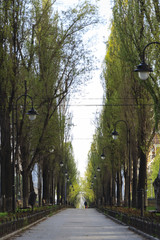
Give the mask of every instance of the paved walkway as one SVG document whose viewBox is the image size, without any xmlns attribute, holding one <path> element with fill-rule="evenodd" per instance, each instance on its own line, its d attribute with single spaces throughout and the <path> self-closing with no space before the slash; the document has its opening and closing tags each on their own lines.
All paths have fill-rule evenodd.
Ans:
<svg viewBox="0 0 160 240">
<path fill-rule="evenodd" d="M 13 240 L 42 240 L 40 239 L 49 240 L 106 240 L 139 240 L 146 239 L 141 236 L 136 234 L 128 229 L 128 227 L 120 224 L 118 224 L 106 217 L 102 214 L 98 212 L 94 209 L 68 209 L 50 217 L 49 217 L 44 221 L 34 226 L 22 233 L 17 236 L 10 238 Z"/>
</svg>

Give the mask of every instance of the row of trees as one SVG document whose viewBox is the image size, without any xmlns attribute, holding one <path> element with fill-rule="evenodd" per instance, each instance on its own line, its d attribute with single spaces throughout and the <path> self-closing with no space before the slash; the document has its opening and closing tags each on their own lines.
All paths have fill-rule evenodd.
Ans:
<svg viewBox="0 0 160 240">
<path fill-rule="evenodd" d="M 41 195 L 45 202 L 54 201 L 55 189 L 57 192 L 57 201 L 60 202 L 64 197 L 65 182 L 63 172 L 67 170 L 72 184 L 69 189 L 73 189 L 72 185 L 77 184 L 77 175 L 72 148 L 68 138 L 66 139 L 66 132 L 68 128 L 67 119 L 67 115 L 68 103 L 71 92 L 76 91 L 81 83 L 82 75 L 91 68 L 92 61 L 89 61 L 88 54 L 83 44 L 82 35 L 90 25 L 97 22 L 96 8 L 85 2 L 73 9 L 69 9 L 65 12 L 59 15 L 55 8 L 55 0 L 34 0 L 30 1 L 26 0 L 5 0 L 0 2 L 0 20 L 1 24 L 0 33 L 0 118 L 1 140 L 0 156 L 1 170 L 1 205 L 3 210 L 9 211 L 14 208 L 14 190 L 16 190 L 16 199 L 19 192 L 20 186 L 22 181 L 23 207 L 27 207 L 29 193 L 33 191 L 33 185 L 32 172 L 34 168 L 38 169 L 39 176 L 43 176 L 43 195 L 40 187 L 39 192 L 39 199 L 41 204 Z M 25 115 L 26 111 L 31 105 L 30 99 L 32 96 L 34 106 L 39 114 L 34 122 L 29 122 Z M 61 169 L 59 164 L 62 160 L 65 166 Z M 76 193 L 70 195 L 71 198 L 75 197 Z M 41 186 L 41 182 L 41 178 L 38 185 Z"/>
<path fill-rule="evenodd" d="M 129 206 L 140 208 L 143 200 L 142 193 L 146 195 L 147 185 L 147 157 L 150 150 L 153 138 L 158 131 L 160 117 L 159 113 L 160 105 L 159 101 L 160 97 L 159 78 L 159 53 L 159 45 L 151 45 L 146 49 L 145 56 L 146 62 L 154 66 L 154 73 L 145 81 L 141 81 L 134 72 L 135 66 L 141 62 L 144 48 L 148 43 L 158 41 L 159 37 L 160 9 L 158 0 L 136 0 L 123 1 L 115 0 L 113 8 L 113 16 L 110 36 L 106 46 L 107 50 L 104 64 L 105 92 L 105 97 L 103 110 L 101 114 L 100 119 L 89 154 L 88 166 L 86 176 L 88 189 L 93 185 L 91 191 L 93 191 L 95 201 L 105 204 L 113 204 Z M 120 136 L 116 141 L 112 139 L 112 133 L 115 127 Z M 101 168 L 100 174 L 95 171 L 98 166 Z M 106 159 L 100 159 L 103 152 Z M 96 179 L 93 178 L 96 173 Z"/>
</svg>

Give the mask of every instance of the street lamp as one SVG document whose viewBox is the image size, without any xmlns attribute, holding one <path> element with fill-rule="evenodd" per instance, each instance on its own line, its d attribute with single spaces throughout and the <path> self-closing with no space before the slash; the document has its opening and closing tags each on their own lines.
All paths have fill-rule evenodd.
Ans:
<svg viewBox="0 0 160 240">
<path fill-rule="evenodd" d="M 33 107 L 28 111 L 27 115 L 28 114 L 30 120 L 32 121 L 36 119 L 36 117 L 38 114 L 34 108 Z"/>
<path fill-rule="evenodd" d="M 65 176 L 65 206 L 67 203 L 67 183 L 69 180 L 68 173 L 66 169 L 64 174 Z"/>
<path fill-rule="evenodd" d="M 101 159 L 104 160 L 105 158 L 105 156 L 104 151 L 101 155 Z"/>
<path fill-rule="evenodd" d="M 101 153 L 101 159 L 104 160 L 105 158 L 105 151 L 104 150 L 107 148 L 111 148 L 109 146 L 105 146 L 103 149 L 102 155 Z M 118 132 L 117 135 L 118 137 Z M 115 139 L 116 139 L 116 138 L 115 137 Z"/>
<path fill-rule="evenodd" d="M 24 94 L 20 96 L 16 99 L 15 109 L 16 111 L 16 149 L 15 146 L 15 139 L 14 118 L 14 104 L 12 107 L 12 147 L 13 151 L 12 160 L 12 184 L 13 182 L 12 189 L 12 211 L 15 212 L 15 157 L 18 151 L 18 127 L 17 123 L 18 115 L 17 111 L 18 101 L 23 97 L 25 97 L 25 101 L 27 97 L 31 100 L 32 107 L 31 108 L 27 113 L 28 116 L 31 121 L 36 119 L 36 117 L 38 114 L 34 108 L 33 105 L 33 101 L 32 97 L 26 94 Z"/>
<path fill-rule="evenodd" d="M 113 139 L 117 139 L 119 134 L 118 133 L 116 130 L 116 128 L 117 124 L 121 122 L 125 123 L 125 124 L 127 131 L 127 146 L 128 152 L 129 168 L 129 187 L 128 200 L 128 204 L 129 208 L 131 207 L 130 196 L 130 191 L 131 175 L 131 165 L 130 150 L 130 130 L 126 121 L 124 120 L 119 120 L 115 123 L 114 132 L 113 130 L 112 135 Z"/>
<path fill-rule="evenodd" d="M 61 201 L 62 203 L 63 196 L 64 196 L 64 204 L 65 202 L 66 196 L 66 180 L 68 173 L 66 169 L 64 172 L 64 168 L 62 172 L 64 175 L 64 185 L 65 183 L 64 187 L 65 189 L 62 189 L 62 187 L 61 187 L 61 191 L 64 191 L 64 195 L 61 192 Z M 64 166 L 64 164 L 62 160 L 61 160 L 59 164 L 60 168 L 63 168 Z M 63 182 L 63 178 L 62 176 L 62 180 Z M 59 203 L 59 202 L 60 201 L 56 202 Z M 59 196 L 58 199 L 59 201 Z"/>
<path fill-rule="evenodd" d="M 25 97 L 26 100 L 27 97 L 30 98 L 32 106 L 30 110 L 26 113 L 29 117 L 29 118 L 31 121 L 36 119 L 36 117 L 38 114 L 36 110 L 34 109 L 33 105 L 33 101 L 32 97 L 26 94 L 24 94 L 20 96 L 16 99 L 16 118 L 17 116 L 17 104 L 20 98 Z"/>
<path fill-rule="evenodd" d="M 112 133 L 112 136 L 114 140 L 118 139 L 118 135 L 119 135 L 117 131 L 115 129 Z"/>
<path fill-rule="evenodd" d="M 114 187 L 114 170 L 113 172 L 114 165 L 113 167 L 114 162 L 112 159 L 111 163 L 112 167 L 111 175 L 112 173 L 111 177 L 110 186 L 111 197 L 110 195 L 110 203 L 112 207 L 114 196 L 114 189 L 113 191 Z M 108 146 L 103 147 L 103 151 L 101 155 L 101 159 L 104 160 L 106 156 L 105 155 L 105 149 L 108 148 L 111 152 L 112 156 L 113 154 L 113 152 L 111 148 L 107 145 Z"/>
<path fill-rule="evenodd" d="M 98 173 L 99 172 L 101 171 L 101 170 L 99 166 L 97 168 Z"/>
<path fill-rule="evenodd" d="M 138 68 L 133 71 L 138 72 L 138 75 L 141 80 L 145 80 L 149 77 L 149 73 L 152 72 L 153 72 L 153 70 L 150 66 L 146 64 L 145 59 L 145 52 L 146 48 L 152 44 L 160 44 L 160 42 L 151 42 L 145 46 L 143 50 L 142 60 L 141 63 L 136 67 Z"/>
<path fill-rule="evenodd" d="M 63 167 L 64 165 L 63 161 L 60 162 L 60 167 Z"/>
</svg>

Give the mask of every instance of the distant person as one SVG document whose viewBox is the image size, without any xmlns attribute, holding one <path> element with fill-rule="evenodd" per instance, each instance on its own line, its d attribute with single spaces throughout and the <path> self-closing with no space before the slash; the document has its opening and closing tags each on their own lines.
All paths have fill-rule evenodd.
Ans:
<svg viewBox="0 0 160 240">
<path fill-rule="evenodd" d="M 87 207 L 87 202 L 85 200 L 84 205 L 86 209 Z"/>
<path fill-rule="evenodd" d="M 33 191 L 32 191 L 29 196 L 29 200 L 28 201 L 29 205 L 31 205 L 32 209 L 33 212 L 33 208 L 36 202 L 36 198 L 37 196 L 35 192 Z"/>
</svg>

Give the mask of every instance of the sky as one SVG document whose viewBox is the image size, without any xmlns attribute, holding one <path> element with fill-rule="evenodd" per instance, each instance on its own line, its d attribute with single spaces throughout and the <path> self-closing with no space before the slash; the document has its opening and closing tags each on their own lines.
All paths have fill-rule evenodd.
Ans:
<svg viewBox="0 0 160 240">
<path fill-rule="evenodd" d="M 78 93 L 71 98 L 70 107 L 69 111 L 73 114 L 72 122 L 73 126 L 72 125 L 71 132 L 72 143 L 74 154 L 75 160 L 77 164 L 78 171 L 79 171 L 81 176 L 83 177 L 86 169 L 87 163 L 88 158 L 87 158 L 93 138 L 93 135 L 95 132 L 96 125 L 95 120 L 99 115 L 102 109 L 104 90 L 103 90 L 101 77 L 102 71 L 102 64 L 105 56 L 106 50 L 106 42 L 110 33 L 110 23 L 112 11 L 111 8 L 111 0 L 100 0 L 96 3 L 99 7 L 100 16 L 103 20 L 103 24 L 99 24 L 87 33 L 84 37 L 85 41 L 89 40 L 89 46 L 97 60 L 98 69 L 93 71 L 91 74 L 92 77 L 85 86 L 81 86 Z M 72 6 L 77 3 L 82 1 L 74 0 L 57 0 L 57 4 L 60 10 L 67 7 Z"/>
</svg>

